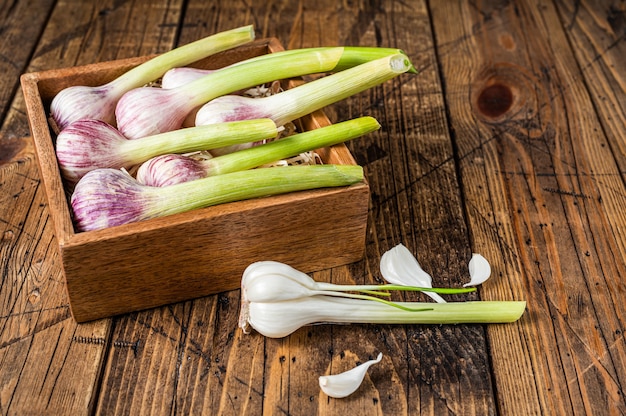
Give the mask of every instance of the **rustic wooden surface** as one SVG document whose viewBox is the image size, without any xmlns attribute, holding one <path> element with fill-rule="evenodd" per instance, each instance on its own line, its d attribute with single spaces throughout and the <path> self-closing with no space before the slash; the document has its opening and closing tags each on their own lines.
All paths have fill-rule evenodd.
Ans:
<svg viewBox="0 0 626 416">
<path fill-rule="evenodd" d="M 0 414 L 325 414 L 491 414 L 626 415 L 626 307 L 626 197 L 626 4 L 623 0 L 451 1 L 339 1 L 209 2 L 197 0 L 121 1 L 43 1 L 0 2 L 0 116 Z M 314 274 L 315 279 L 337 282 L 378 282 L 381 253 L 399 243 L 406 244 L 441 287 L 465 282 L 470 254 L 478 251 L 490 260 L 495 275 L 475 296 L 484 299 L 527 299 L 529 309 L 518 323 L 506 325 L 414 326 L 312 326 L 277 341 L 237 330 L 239 291 L 235 291 L 77 326 L 70 315 L 54 237 L 34 156 L 18 77 L 22 73 L 162 52 L 210 33 L 254 23 L 258 37 L 276 36 L 287 48 L 334 45 L 377 45 L 404 48 L 421 72 L 415 77 L 403 77 L 328 108 L 333 122 L 365 114 L 374 116 L 384 125 L 380 131 L 349 144 L 356 160 L 364 166 L 372 190 L 364 260 Z M 318 390 L 317 375 L 343 371 L 382 352 L 384 361 L 371 368 L 360 390 L 345 400 L 328 399 Z"/>
</svg>

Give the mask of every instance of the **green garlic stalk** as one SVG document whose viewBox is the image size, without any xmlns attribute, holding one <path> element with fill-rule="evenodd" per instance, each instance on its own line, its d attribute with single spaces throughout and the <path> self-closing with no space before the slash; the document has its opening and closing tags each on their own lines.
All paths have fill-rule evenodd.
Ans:
<svg viewBox="0 0 626 416">
<path fill-rule="evenodd" d="M 365 116 L 300 133 L 246 149 L 209 159 L 197 159 L 183 155 L 164 155 L 158 156 L 142 164 L 137 171 L 137 180 L 141 183 L 152 186 L 169 186 L 179 183 L 211 176 L 254 168 L 279 160 L 317 149 L 330 146 L 348 141 L 379 129 L 380 125 L 377 120 L 369 116 Z M 128 141 L 132 143 L 143 140 L 146 138 Z M 224 124 L 218 122 L 217 126 Z"/>
<path fill-rule="evenodd" d="M 202 106 L 197 113 L 195 119 L 195 125 L 206 125 L 224 122 L 260 118 L 271 118 L 279 127 L 312 112 L 388 81 L 408 71 L 412 66 L 405 54 L 394 54 L 355 66 L 346 70 L 329 75 L 276 94 L 260 98 L 247 97 L 240 95 L 226 95 L 215 98 Z M 234 148 L 226 148 L 211 152 L 215 155 L 229 153 Z"/>
<path fill-rule="evenodd" d="M 87 86 L 71 86 L 58 93 L 54 98 L 51 104 L 51 115 L 55 125 L 54 130 L 61 131 L 72 122 L 82 119 L 92 119 L 101 120 L 115 127 L 115 108 L 120 97 L 129 90 L 140 87 L 159 78 L 167 71 L 172 68 L 189 64 L 214 54 L 252 41 L 255 37 L 253 26 L 250 25 L 218 33 L 179 47 L 155 57 L 123 74 L 109 83 L 95 87 Z"/>
<path fill-rule="evenodd" d="M 98 169 L 88 172 L 77 184 L 71 197 L 71 203 L 75 225 L 78 231 L 86 231 L 97 230 L 224 203 L 317 188 L 347 186 L 363 180 L 363 169 L 358 165 L 315 165 L 262 168 L 225 174 L 166 187 L 153 187 L 142 185 L 124 171 L 113 169 Z"/>
<path fill-rule="evenodd" d="M 56 155 L 62 175 L 70 185 L 75 183 L 88 172 L 98 168 L 130 168 L 154 157 L 170 153 L 182 153 L 206 150 L 234 144 L 259 141 L 276 137 L 279 131 L 271 119 L 258 119 L 241 122 L 220 123 L 209 126 L 190 127 L 135 140 L 128 140 L 112 126 L 100 120 L 83 119 L 75 121 L 68 126 L 57 136 L 56 147 Z"/>
<path fill-rule="evenodd" d="M 192 82 L 172 89 L 154 88 L 136 88 L 124 94 L 117 104 L 116 111 L 117 125 L 121 133 L 131 140 L 180 128 L 188 114 L 196 108 L 219 96 L 272 81 L 316 73 L 333 72 L 350 65 L 354 66 L 368 61 L 375 57 L 389 56 L 391 50 L 383 47 L 376 53 L 370 52 L 372 48 L 366 48 L 367 52 L 360 56 L 358 47 L 328 47 L 324 48 L 301 49 L 274 53 L 250 59 L 208 74 Z"/>
<path fill-rule="evenodd" d="M 305 325 L 316 323 L 426 324 L 495 323 L 509 323 L 518 320 L 525 310 L 526 301 L 483 301 L 436 303 L 412 302 L 388 302 L 372 296 L 382 290 L 412 290 L 447 292 L 434 288 L 422 288 L 389 285 L 375 286 L 343 286 L 317 282 L 305 274 L 284 264 L 271 261 L 252 263 L 244 272 L 241 286 L 242 296 L 239 325 L 245 332 L 249 326 L 265 336 L 276 338 L 285 337 Z M 468 289 L 448 289 L 447 293 L 462 293 Z M 345 293 L 348 289 L 365 293 L 368 295 Z"/>
</svg>

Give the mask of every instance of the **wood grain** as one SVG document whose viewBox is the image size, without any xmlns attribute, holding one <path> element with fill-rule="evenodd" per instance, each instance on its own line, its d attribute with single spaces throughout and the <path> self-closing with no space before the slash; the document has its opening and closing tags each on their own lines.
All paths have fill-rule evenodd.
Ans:
<svg viewBox="0 0 626 416">
<path fill-rule="evenodd" d="M 1 266 L 3 272 L 0 293 L 1 305 L 0 322 L 0 411 L 4 414 L 20 413 L 20 408 L 43 414 L 70 410 L 85 413 L 93 403 L 107 338 L 108 326 L 100 324 L 79 326 L 71 319 L 54 238 L 48 218 L 47 208 L 34 161 L 28 158 L 0 169 L 0 188 L 2 235 L 0 250 Z"/>
<path fill-rule="evenodd" d="M 624 36 L 625 2 L 610 0 L 392 2 L 388 0 L 357 1 L 161 2 L 59 1 L 37 16 L 24 3 L 0 9 L 4 30 L 25 42 L 23 51 L 3 42 L 0 52 L 14 76 L 5 76 L 0 102 L 3 114 L 0 150 L 0 414 L 204 414 L 236 415 L 433 414 L 571 415 L 624 414 L 626 376 L 623 295 L 625 291 L 624 190 L 626 113 Z M 83 325 L 71 321 L 52 229 L 33 152 L 26 139 L 28 129 L 23 100 L 17 88 L 17 74 L 161 52 L 219 30 L 254 23 L 258 37 L 277 37 L 287 48 L 342 44 L 393 46 L 405 49 L 421 73 L 401 78 L 326 109 L 332 122 L 367 114 L 382 121 L 382 130 L 348 146 L 365 171 L 372 191 L 364 260 L 312 274 L 315 279 L 340 283 L 380 282 L 379 259 L 385 250 L 401 242 L 410 248 L 439 286 L 464 284 L 470 254 L 478 251 L 490 260 L 494 277 L 478 291 L 481 299 L 527 299 L 529 308 L 519 323 L 499 326 L 321 325 L 303 328 L 285 339 L 267 339 L 256 333 L 244 334 L 237 328 L 238 290 Z M 344 400 L 329 399 L 319 391 L 317 376 L 343 371 L 382 352 L 384 361 L 371 368 L 358 392 Z"/>
<path fill-rule="evenodd" d="M 337 109 L 338 118 L 349 118 L 363 113 L 374 114 L 385 126 L 381 132 L 350 144 L 357 161 L 366 167 L 372 195 L 366 261 L 365 267 L 373 278 L 380 279 L 379 260 L 383 252 L 401 242 L 415 253 L 424 269 L 433 275 L 433 285 L 454 286 L 466 281 L 467 266 L 471 253 L 459 195 L 454 160 L 445 113 L 444 100 L 433 49 L 433 41 L 426 4 L 413 2 L 409 5 L 387 3 L 363 12 L 371 13 L 370 31 L 363 33 L 363 39 L 376 38 L 381 46 L 398 45 L 409 55 L 420 71 L 417 77 L 400 79 L 364 94 Z M 395 371 L 406 387 L 404 398 L 407 413 L 441 414 L 447 412 L 462 414 L 486 414 L 495 412 L 488 362 L 480 358 L 486 353 L 483 327 L 467 327 L 382 328 L 380 336 L 401 347 L 391 349 L 404 351 L 400 357 L 392 357 Z M 462 351 L 450 345 L 465 345 Z M 446 381 L 432 385 L 434 379 Z"/>
<path fill-rule="evenodd" d="M 3 122 L 2 134 L 0 134 L 0 165 L 21 159 L 24 153 L 29 153 L 30 141 L 23 139 L 29 136 L 28 125 L 23 123 L 19 127 L 14 124 L 11 128 L 7 128 L 5 120 L 14 112 L 9 111 L 12 101 L 16 95 L 20 100 L 19 85 L 19 76 L 26 68 L 39 39 L 40 32 L 45 24 L 48 13 L 53 8 L 54 2 L 50 1 L 40 1 L 35 9 L 24 2 L 16 2 L 12 5 L 4 4 L 0 7 L 0 23 L 2 39 L 0 43 L 0 91 L 0 118 Z M 30 22 L 24 25 L 23 22 Z"/>
<path fill-rule="evenodd" d="M 598 146 L 609 146 L 622 174 L 625 170 L 626 147 L 623 138 L 623 133 L 626 129 L 626 118 L 625 114 L 626 102 L 626 44 L 626 4 L 622 1 L 613 1 L 607 0 L 594 2 L 584 1 L 578 2 L 556 1 L 556 8 L 568 40 L 571 44 L 575 59 L 580 67 L 580 76 L 589 92 L 602 132 L 593 136 L 606 136 L 606 142 L 598 140 Z"/>
<path fill-rule="evenodd" d="M 0 411 L 4 414 L 18 414 L 24 411 L 53 414 L 62 412 L 88 414 L 97 402 L 96 394 L 108 345 L 111 321 L 105 320 L 79 326 L 70 316 L 55 240 L 32 153 L 1 169 L 2 198 L 3 250 L 3 272 L 1 337 L 2 393 L 0 397 Z M 176 26 L 166 24 L 171 17 L 176 21 L 181 5 L 166 1 L 151 8 L 148 2 L 137 8 L 110 2 L 58 2 L 46 20 L 23 17 L 18 21 L 30 31 L 43 33 L 26 71 L 31 72 L 74 65 L 83 62 L 93 62 L 160 52 L 171 49 Z M 10 132 L 24 129 L 25 111 L 20 92 L 5 120 L 2 131 Z M 139 31 L 127 31 L 126 26 L 130 21 L 141 25 Z M 43 17 L 47 16 L 38 4 L 37 12 Z M 15 203 L 21 198 L 22 204 Z"/>
<path fill-rule="evenodd" d="M 515 326 L 490 327 L 489 336 L 500 410 L 507 414 L 604 414 L 608 402 L 611 412 L 624 413 L 624 396 L 620 393 L 624 372 L 623 309 L 616 297 L 625 284 L 611 277 L 623 274 L 623 255 L 610 224 L 620 228 L 622 220 L 607 207 L 622 204 L 623 198 L 613 191 L 622 188 L 620 173 L 607 146 L 598 145 L 606 140 L 588 92 L 579 82 L 582 78 L 555 8 L 549 2 L 542 2 L 537 8 L 513 3 L 483 7 L 479 12 L 463 2 L 438 4 L 432 8 L 435 31 L 451 19 L 465 23 L 448 30 L 438 30 L 438 48 L 459 158 L 465 205 L 475 246 L 492 258 L 500 279 L 484 287 L 483 298 L 524 297 L 529 301 L 529 314 Z"/>
</svg>

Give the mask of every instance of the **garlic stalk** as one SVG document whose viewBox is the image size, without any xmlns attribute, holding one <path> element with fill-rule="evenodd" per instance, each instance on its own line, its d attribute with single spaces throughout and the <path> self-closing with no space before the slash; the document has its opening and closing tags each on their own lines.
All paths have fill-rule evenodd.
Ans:
<svg viewBox="0 0 626 416">
<path fill-rule="evenodd" d="M 57 131 L 61 131 L 72 122 L 81 119 L 98 119 L 115 126 L 115 106 L 122 95 L 131 89 L 139 87 L 160 77 L 169 69 L 180 66 L 184 66 L 214 54 L 252 41 L 255 37 L 253 26 L 249 25 L 218 33 L 179 47 L 155 57 L 144 63 L 128 71 L 119 77 L 106 84 L 94 87 L 88 86 L 71 86 L 58 93 L 54 98 L 51 104 L 51 115 Z"/>
<path fill-rule="evenodd" d="M 337 72 L 380 57 L 399 53 L 404 54 L 400 49 L 372 47 L 345 47 L 342 59 L 334 69 Z M 220 69 L 206 69 L 190 67 L 179 67 L 168 70 L 161 79 L 161 88 L 167 89 L 171 89 L 179 87 L 203 77 Z M 235 94 L 252 96 L 257 97 L 265 91 L 272 89 L 274 85 L 280 86 L 280 82 L 276 80 L 269 86 L 265 88 L 265 84 L 230 92 L 230 94 Z M 199 108 L 198 106 L 189 112 L 182 123 L 183 128 L 195 125 L 195 121 L 196 113 Z M 282 56 L 284 57 L 291 53 L 299 54 L 302 50 L 298 49 L 295 50 L 281 52 Z M 221 69 L 224 69 L 242 63 L 247 63 L 247 61 L 240 61 Z M 264 55 L 254 59 L 260 60 L 266 58 L 271 55 Z M 325 48 L 309 48 L 308 51 L 322 50 Z M 413 66 L 408 71 L 415 73 L 417 72 Z M 235 150 L 229 148 L 231 152 Z"/>
<path fill-rule="evenodd" d="M 407 55 L 400 49 L 356 46 L 344 46 L 344 57 L 340 63 L 334 69 L 335 72 L 345 70 L 361 63 L 380 58 L 386 55 L 402 54 Z M 182 85 L 187 84 L 213 72 L 218 71 L 218 69 L 210 69 L 187 67 L 181 67 L 168 70 L 161 79 L 161 88 L 169 89 L 179 87 Z M 281 52 L 285 55 L 291 53 L 300 53 L 303 49 L 291 49 L 293 50 Z M 309 48 L 310 51 L 321 50 L 326 48 Z M 417 73 L 416 68 L 412 67 L 408 72 Z M 228 66 L 236 65 L 242 62 L 236 62 Z M 349 57 L 352 53 L 352 58 Z"/>
<path fill-rule="evenodd" d="M 338 374 L 319 377 L 319 383 L 320 387 L 325 394 L 334 398 L 344 398 L 355 392 L 361 385 L 368 369 L 374 364 L 378 363 L 382 360 L 383 354 L 379 353 L 376 359 L 370 360 L 355 367 L 350 370 Z"/>
<path fill-rule="evenodd" d="M 441 324 L 476 323 L 502 323 L 513 322 L 519 319 L 523 313 L 526 305 L 525 301 L 483 301 L 440 303 L 408 302 L 391 302 L 372 297 L 384 290 L 424 290 L 425 288 L 389 285 L 369 286 L 334 285 L 326 283 L 316 282 L 304 274 L 286 265 L 274 262 L 260 262 L 251 264 L 244 272 L 242 279 L 241 307 L 239 321 L 239 326 L 246 332 L 249 326 L 264 336 L 278 338 L 287 336 L 303 326 L 315 323 Z M 463 293 L 464 289 L 447 289 L 447 293 Z M 346 291 L 357 291 L 365 294 L 346 293 Z M 432 289 L 444 293 L 444 289 Z"/>
<path fill-rule="evenodd" d="M 427 287 L 432 287 L 432 280 L 431 275 L 424 271 L 417 260 L 407 248 L 403 244 L 399 244 L 384 253 L 380 261 L 380 271 L 385 280 L 391 283 L 401 285 Z M 428 291 L 423 292 L 439 303 L 445 303 L 446 301 L 436 293 Z"/>
<path fill-rule="evenodd" d="M 355 165 L 316 165 L 314 166 L 296 166 L 264 168 L 226 174 L 161 188 L 141 185 L 125 171 L 114 169 L 98 169 L 88 172 L 77 184 L 71 197 L 71 206 L 73 211 L 75 225 L 78 231 L 90 231 L 178 213 L 218 204 L 315 188 L 345 186 L 364 180 L 362 167 Z"/>
<path fill-rule="evenodd" d="M 334 69 L 334 71 L 341 71 L 352 67 L 358 64 L 381 58 L 386 55 L 401 54 L 407 55 L 402 50 L 393 48 L 369 47 L 345 47 L 344 56 L 341 61 Z M 204 76 L 216 71 L 216 69 L 208 69 L 189 67 L 179 67 L 168 70 L 163 76 L 161 80 L 161 87 L 168 89 L 175 88 L 196 80 Z M 296 49 L 292 50 L 280 52 L 285 56 L 291 53 L 299 54 L 302 49 Z M 307 49 L 312 52 L 316 50 L 322 51 L 326 47 Z M 411 67 L 409 72 L 416 73 L 415 67 Z M 262 59 L 271 55 L 264 55 L 256 59 Z M 241 61 L 228 66 L 233 66 L 246 61 Z"/>
<path fill-rule="evenodd" d="M 205 69 L 189 67 L 179 67 L 177 68 L 173 68 L 166 72 L 161 79 L 160 87 L 164 89 L 173 89 L 184 85 L 196 80 L 218 70 L 212 69 Z M 196 107 L 190 112 L 186 116 L 181 126 L 182 127 L 189 127 L 195 125 L 195 116 L 200 107 Z M 242 91 L 235 91 L 234 94 L 240 93 Z"/>
<path fill-rule="evenodd" d="M 181 127 L 186 116 L 196 108 L 215 98 L 229 93 L 275 80 L 315 73 L 323 73 L 361 64 L 372 59 L 390 55 L 389 49 L 381 48 L 379 53 L 360 53 L 360 48 L 334 47 L 295 50 L 273 53 L 243 61 L 206 75 L 194 81 L 176 88 L 169 89 L 157 88 L 137 88 L 125 93 L 119 101 L 115 110 L 118 128 L 127 138 L 134 139 L 177 129 Z"/>
<path fill-rule="evenodd" d="M 398 306 L 414 310 L 406 310 L 365 299 L 354 299 L 323 295 L 318 295 L 277 302 L 250 302 L 245 306 L 245 322 L 255 330 L 266 337 L 279 338 L 287 336 L 303 326 L 318 323 L 407 324 L 451 324 L 474 323 L 509 323 L 518 320 L 523 313 L 526 305 L 526 301 L 475 301 L 442 303 L 406 302 L 396 302 Z"/>
<path fill-rule="evenodd" d="M 156 157 L 141 165 L 137 172 L 137 180 L 141 183 L 152 186 L 167 186 L 182 182 L 211 176 L 254 168 L 272 162 L 308 151 L 330 146 L 350 140 L 379 129 L 380 125 L 375 118 L 365 116 L 293 135 L 275 141 L 209 159 L 196 159 L 186 156 L 165 155 Z"/>
<path fill-rule="evenodd" d="M 71 123 L 57 136 L 56 153 L 62 175 L 70 184 L 74 184 L 89 171 L 99 168 L 129 168 L 159 155 L 171 153 L 183 153 L 211 149 L 233 144 L 257 141 L 276 137 L 278 130 L 271 119 L 261 119 L 244 122 L 221 123 L 210 126 L 191 127 L 135 140 L 128 140 L 116 129 L 103 121 L 84 119 Z"/>
<path fill-rule="evenodd" d="M 270 96 L 259 98 L 254 98 L 237 95 L 227 95 L 216 98 L 203 105 L 196 115 L 196 125 L 204 125 L 229 121 L 259 118 L 271 118 L 279 126 L 294 120 L 321 108 L 383 83 L 409 70 L 411 66 L 409 59 L 404 54 L 396 54 L 368 62 L 340 72 L 335 73 Z"/>
</svg>

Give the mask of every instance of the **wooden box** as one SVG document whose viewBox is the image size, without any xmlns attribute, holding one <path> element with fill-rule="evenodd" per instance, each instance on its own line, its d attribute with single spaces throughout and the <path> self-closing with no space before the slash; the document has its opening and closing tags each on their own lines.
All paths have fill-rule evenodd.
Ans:
<svg viewBox="0 0 626 416">
<path fill-rule="evenodd" d="M 262 260 L 281 261 L 307 273 L 357 261 L 363 257 L 369 195 L 369 188 L 365 182 L 346 187 L 305 191 L 220 205 L 169 216 L 96 231 L 76 232 L 72 223 L 69 205 L 54 151 L 55 136 L 48 124 L 49 106 L 52 98 L 62 89 L 71 85 L 101 85 L 150 57 L 137 58 L 21 75 L 21 82 L 41 175 L 58 246 L 72 313 L 77 322 L 82 322 L 163 305 L 239 288 L 242 272 L 252 262 Z M 212 59 L 198 62 L 197 67 L 216 68 L 247 58 L 283 49 L 276 39 L 265 39 L 216 55 Z M 318 150 L 325 163 L 356 164 L 344 144 Z M 330 123 L 322 111 L 299 120 L 303 129 L 313 129 Z"/>
</svg>

